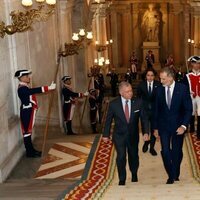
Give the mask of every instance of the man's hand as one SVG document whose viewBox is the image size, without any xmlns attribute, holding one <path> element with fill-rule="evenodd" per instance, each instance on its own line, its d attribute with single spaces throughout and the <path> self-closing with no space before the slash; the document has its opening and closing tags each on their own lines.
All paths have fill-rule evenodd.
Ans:
<svg viewBox="0 0 200 200">
<path fill-rule="evenodd" d="M 159 130 L 155 129 L 153 135 L 154 133 L 154 137 L 155 136 L 157 141 L 159 141 L 160 138 L 159 135 L 158 131 Z"/>
<path fill-rule="evenodd" d="M 176 130 L 177 134 L 177 135 L 181 135 L 185 132 L 185 128 L 182 126 L 181 126 Z"/>
<path fill-rule="evenodd" d="M 146 132 L 143 136 L 143 140 L 145 141 L 149 141 L 149 136 Z"/>
<path fill-rule="evenodd" d="M 111 139 L 108 137 L 102 137 L 102 140 L 106 143 Z"/>
</svg>

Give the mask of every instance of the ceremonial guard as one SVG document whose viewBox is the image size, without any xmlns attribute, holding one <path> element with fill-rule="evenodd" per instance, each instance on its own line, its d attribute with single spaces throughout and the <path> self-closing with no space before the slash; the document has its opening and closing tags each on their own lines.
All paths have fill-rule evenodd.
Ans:
<svg viewBox="0 0 200 200">
<path fill-rule="evenodd" d="M 168 67 L 173 67 L 174 65 L 174 60 L 172 55 L 170 54 L 167 58 L 165 62 L 165 66 Z"/>
<path fill-rule="evenodd" d="M 77 98 L 81 98 L 88 95 L 88 92 L 82 93 L 78 93 L 73 91 L 71 85 L 71 77 L 69 76 L 65 76 L 62 78 L 63 84 L 62 94 L 64 98 L 63 111 L 64 120 L 65 120 L 67 129 L 67 133 L 68 135 L 72 135 L 76 134 L 72 131 L 72 119 L 73 117 L 76 100 Z"/>
<path fill-rule="evenodd" d="M 98 103 L 96 95 L 96 90 L 94 89 L 90 89 L 89 92 L 90 95 L 89 96 L 90 112 L 90 120 L 93 133 L 98 133 L 96 129 L 97 122 L 98 108 Z"/>
<path fill-rule="evenodd" d="M 195 116 L 197 113 L 197 138 L 200 139 L 200 56 L 191 56 L 188 60 L 189 64 L 192 68 L 192 71 L 187 74 L 183 81 L 183 82 L 187 84 L 189 88 L 192 100 L 193 107 L 193 111 L 190 123 L 190 133 L 195 132 Z"/>
<path fill-rule="evenodd" d="M 154 54 L 153 54 L 152 50 L 149 50 L 145 58 L 145 59 L 147 63 L 147 69 L 149 69 L 153 68 L 153 66 L 155 62 Z"/>
<path fill-rule="evenodd" d="M 135 78 L 136 80 L 137 72 L 138 64 L 138 60 L 135 54 L 135 52 L 133 52 L 131 58 L 130 57 L 131 70 L 131 74 L 134 80 Z"/>
<path fill-rule="evenodd" d="M 24 143 L 26 151 L 26 156 L 29 157 L 41 157 L 41 152 L 36 150 L 33 146 L 31 137 L 32 133 L 32 131 L 35 119 L 35 115 L 38 108 L 38 106 L 35 94 L 49 92 L 47 91 L 53 90 L 56 88 L 56 84 L 52 82 L 53 83 L 49 86 L 44 86 L 35 88 L 31 88 L 29 84 L 30 84 L 30 77 L 31 71 L 24 69 L 26 70 L 20 70 L 16 71 L 15 76 L 19 80 L 18 91 L 18 97 L 20 98 L 21 102 L 20 111 L 20 115 L 21 127 L 23 135 Z"/>
</svg>

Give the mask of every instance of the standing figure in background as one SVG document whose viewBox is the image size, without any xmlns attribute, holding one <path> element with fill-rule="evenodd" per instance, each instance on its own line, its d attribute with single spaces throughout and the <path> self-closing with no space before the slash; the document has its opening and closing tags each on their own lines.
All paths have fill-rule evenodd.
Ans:
<svg viewBox="0 0 200 200">
<path fill-rule="evenodd" d="M 148 148 L 150 144 L 150 150 L 149 152 L 153 155 L 151 156 L 156 156 L 157 154 L 157 153 L 154 148 L 156 139 L 154 135 L 153 134 L 154 130 L 153 129 L 153 104 L 155 100 L 156 90 L 161 84 L 160 83 L 160 82 L 155 80 L 156 72 L 152 69 L 147 69 L 145 72 L 145 80 L 140 83 L 137 88 L 137 97 L 142 99 L 144 109 L 145 109 L 147 115 L 149 128 L 148 132 L 150 136 L 150 140 L 149 141 L 145 141 L 143 146 L 142 149 L 142 150 L 144 153 L 148 151 Z"/>
<path fill-rule="evenodd" d="M 135 79 L 136 79 L 137 75 L 138 64 L 138 60 L 135 54 L 135 52 L 133 52 L 130 59 L 131 70 L 132 78 Z"/>
<path fill-rule="evenodd" d="M 114 97 L 116 97 L 117 88 L 118 80 L 118 76 L 115 72 L 115 70 L 116 69 L 112 68 L 111 72 L 110 72 L 106 75 L 110 77 L 110 81 L 112 93 L 113 98 Z"/>
<path fill-rule="evenodd" d="M 131 85 L 132 83 L 132 77 L 130 68 L 128 68 L 124 78 L 125 78 L 125 81 L 130 83 Z"/>
<path fill-rule="evenodd" d="M 32 130 L 34 125 L 35 117 L 36 112 L 38 108 L 37 100 L 35 94 L 43 93 L 47 92 L 56 88 L 56 84 L 52 82 L 53 83 L 49 86 L 44 86 L 35 88 L 31 88 L 30 85 L 30 75 L 32 72 L 28 70 L 20 70 L 16 71 L 15 76 L 19 80 L 18 91 L 18 97 L 19 97 L 21 101 L 20 112 L 20 116 L 21 126 L 26 152 L 26 156 L 29 157 L 41 157 L 41 152 L 36 150 L 33 146 L 31 137 L 32 135 Z"/>
<path fill-rule="evenodd" d="M 99 132 L 96 130 L 98 111 L 98 103 L 96 95 L 97 95 L 96 92 L 96 90 L 94 89 L 90 89 L 89 92 L 89 96 L 90 112 L 90 119 L 92 130 L 94 134 L 97 133 Z"/>
<path fill-rule="evenodd" d="M 64 121 L 66 122 L 67 134 L 70 135 L 75 135 L 75 134 L 72 130 L 72 120 L 74 112 L 75 106 L 75 104 L 77 100 L 77 98 L 81 98 L 88 95 L 88 92 L 82 93 L 78 93 L 73 91 L 71 85 L 71 77 L 69 76 L 64 76 L 62 79 L 63 83 L 62 94 L 64 98 L 63 111 Z"/>
<path fill-rule="evenodd" d="M 193 111 L 192 116 L 190 122 L 190 131 L 191 133 L 195 132 L 195 115 L 197 115 L 197 131 L 196 129 L 197 135 L 197 137 L 200 141 L 200 56 L 191 56 L 188 60 L 189 64 L 192 68 L 192 71 L 187 74 L 186 75 L 183 80 L 183 84 L 184 82 L 188 87 L 191 95 L 193 106 Z"/>
<path fill-rule="evenodd" d="M 149 69 L 153 68 L 153 66 L 155 62 L 155 58 L 152 50 L 149 50 L 145 58 L 145 59 L 147 63 L 147 69 Z"/>
<path fill-rule="evenodd" d="M 165 62 L 165 66 L 168 67 L 174 66 L 174 59 L 171 53 L 167 58 Z"/>
<path fill-rule="evenodd" d="M 175 72 L 173 73 L 177 74 L 177 71 L 174 64 L 174 59 L 171 53 L 167 58 L 165 62 L 165 66 L 170 68 Z"/>
<path fill-rule="evenodd" d="M 145 41 L 156 42 L 160 41 L 159 40 L 159 36 L 160 18 L 160 14 L 155 8 L 155 4 L 149 4 L 148 8 L 150 8 L 144 13 L 142 21 L 142 27 L 144 31 L 145 35 Z"/>
<path fill-rule="evenodd" d="M 101 123 L 102 115 L 102 107 L 104 96 L 104 89 L 105 87 L 104 82 L 104 78 L 102 73 L 97 74 L 94 78 L 94 89 L 96 89 L 96 96 L 98 104 L 99 121 L 99 123 Z"/>
</svg>

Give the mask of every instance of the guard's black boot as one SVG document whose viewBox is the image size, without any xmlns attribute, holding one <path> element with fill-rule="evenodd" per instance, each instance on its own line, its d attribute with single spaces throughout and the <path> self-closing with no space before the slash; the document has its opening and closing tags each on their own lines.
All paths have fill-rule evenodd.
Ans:
<svg viewBox="0 0 200 200">
<path fill-rule="evenodd" d="M 91 125 L 92 127 L 93 134 L 99 133 L 98 132 L 96 129 L 96 123 Z"/>
<path fill-rule="evenodd" d="M 75 135 L 75 134 L 72 130 L 72 121 L 71 120 L 67 122 L 66 123 L 67 131 L 67 135 Z"/>
<path fill-rule="evenodd" d="M 35 150 L 32 144 L 31 136 L 27 136 L 29 137 L 24 137 L 24 143 L 26 151 L 26 155 L 27 157 L 31 157 L 35 158 L 37 157 L 41 157 L 42 152 Z"/>
<path fill-rule="evenodd" d="M 194 123 L 195 120 L 195 116 L 192 116 L 190 120 L 190 133 L 191 133 L 195 132 Z"/>
</svg>

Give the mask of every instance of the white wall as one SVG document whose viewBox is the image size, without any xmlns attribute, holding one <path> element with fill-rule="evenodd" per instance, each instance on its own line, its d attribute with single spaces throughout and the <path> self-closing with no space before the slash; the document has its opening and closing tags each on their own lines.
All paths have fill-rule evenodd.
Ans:
<svg viewBox="0 0 200 200">
<path fill-rule="evenodd" d="M 22 33 L 16 33 L 13 35 L 7 35 L 3 38 L 0 38 L 0 83 L 1 87 L 0 92 L 0 150 L 0 182 L 2 182 L 6 179 L 10 172 L 23 154 L 24 149 L 20 127 L 19 118 L 19 107 L 20 103 L 17 96 L 16 89 L 17 91 L 18 80 L 14 79 L 14 74 L 17 69 L 29 69 L 33 71 L 32 82 L 33 86 L 49 85 L 54 78 L 56 69 L 56 64 L 58 44 L 57 21 L 57 16 L 53 15 L 47 22 L 33 24 L 34 31 L 29 31 Z M 1 7 L 0 8 L 0 21 L 4 21 L 7 25 L 11 23 L 9 13 L 13 10 L 23 10 L 23 7 L 20 5 L 21 1 L 17 0 L 0 0 Z M 45 124 L 50 97 L 50 94 L 39 95 L 38 99 L 39 105 L 39 109 L 36 118 L 36 123 Z M 57 91 L 55 92 L 52 111 L 50 119 L 50 124 L 59 124 L 58 99 Z"/>
</svg>

